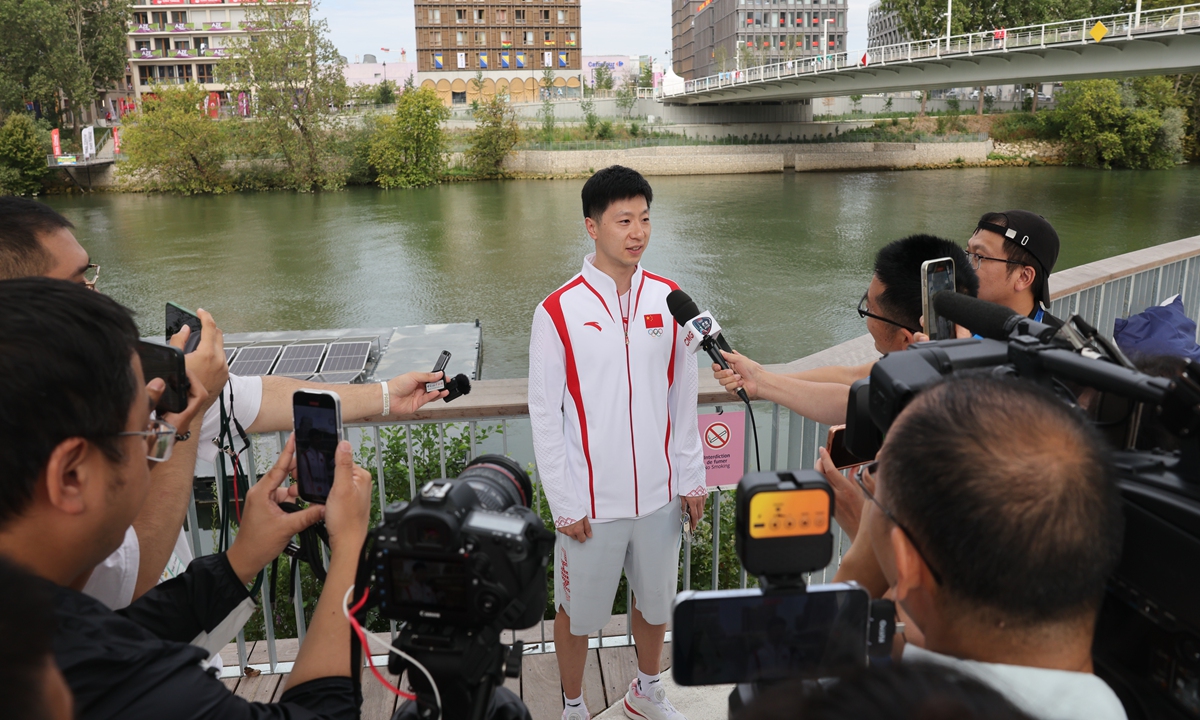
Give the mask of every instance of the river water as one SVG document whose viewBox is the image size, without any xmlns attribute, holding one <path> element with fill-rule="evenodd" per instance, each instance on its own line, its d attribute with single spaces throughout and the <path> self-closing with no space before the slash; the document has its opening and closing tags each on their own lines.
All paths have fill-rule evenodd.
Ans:
<svg viewBox="0 0 1200 720">
<path fill-rule="evenodd" d="M 535 304 L 576 273 L 591 244 L 583 228 L 579 194 L 583 180 L 523 180 L 451 184 L 410 191 L 361 188 L 326 194 L 263 193 L 205 197 L 111 194 L 46 199 L 77 225 L 76 235 L 101 267 L 100 289 L 136 310 L 144 333 L 161 334 L 165 301 L 209 309 L 226 332 L 404 325 L 481 320 L 484 339 L 483 378 L 516 377 L 526 373 L 528 330 Z M 866 330 L 854 309 L 869 280 L 874 252 L 887 241 L 924 231 L 965 242 L 982 212 L 1018 208 L 1040 212 L 1054 224 L 1063 242 L 1057 270 L 1200 233 L 1200 166 L 1164 171 L 1095 171 L 1059 167 L 744 175 L 653 178 L 652 235 L 643 266 L 671 278 L 718 318 L 735 347 L 763 362 L 786 362 L 860 335 Z"/>
</svg>

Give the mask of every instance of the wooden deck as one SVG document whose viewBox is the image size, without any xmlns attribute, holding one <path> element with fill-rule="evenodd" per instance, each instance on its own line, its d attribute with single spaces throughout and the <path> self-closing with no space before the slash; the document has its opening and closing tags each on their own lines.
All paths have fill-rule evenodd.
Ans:
<svg viewBox="0 0 1200 720">
<path fill-rule="evenodd" d="M 637 670 L 635 647 L 589 649 L 584 680 L 584 698 L 590 712 L 594 717 L 623 697 Z M 505 686 L 522 697 L 534 720 L 560 720 L 563 706 L 556 656 L 551 654 L 528 655 L 524 658 L 521 679 L 508 679 Z M 286 686 L 287 674 L 263 675 L 252 677 L 230 678 L 222 681 L 237 695 L 253 702 L 276 702 Z M 361 716 L 363 720 L 389 720 L 397 707 L 397 697 L 384 688 L 366 668 L 361 679 L 364 698 Z M 294 661 L 298 647 L 297 640 L 277 640 L 277 662 Z M 250 664 L 269 663 L 266 641 L 246 644 Z M 617 616 L 605 627 L 604 636 L 625 634 L 625 617 Z M 230 644 L 220 653 L 227 667 L 237 667 L 237 645 Z M 537 626 L 517 633 L 527 644 L 541 641 L 541 629 Z M 661 670 L 667 670 L 670 665 L 670 644 L 664 648 Z M 548 621 L 545 625 L 546 641 L 552 640 L 552 623 Z M 396 677 L 379 668 L 389 681 L 396 682 Z"/>
</svg>

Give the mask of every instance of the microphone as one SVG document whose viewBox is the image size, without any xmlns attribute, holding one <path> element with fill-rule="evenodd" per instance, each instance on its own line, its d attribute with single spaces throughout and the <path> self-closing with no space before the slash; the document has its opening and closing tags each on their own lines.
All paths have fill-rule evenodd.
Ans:
<svg viewBox="0 0 1200 720">
<path fill-rule="evenodd" d="M 687 332 L 684 338 L 684 344 L 693 354 L 700 349 L 705 350 L 712 360 L 723 369 L 731 369 L 721 351 L 732 352 L 731 347 L 722 335 L 720 326 L 708 311 L 701 312 L 695 302 L 682 289 L 675 289 L 666 298 L 669 311 L 678 324 L 684 328 Z M 744 389 L 739 388 L 736 392 L 739 398 L 748 405 L 750 401 Z"/>
<path fill-rule="evenodd" d="M 1055 328 L 1032 320 L 1004 306 L 981 300 L 952 290 L 944 290 L 933 295 L 933 305 L 938 315 L 965 327 L 984 338 L 1005 341 L 1011 339 L 1014 334 L 1032 336 L 1043 342 L 1049 342 L 1057 332 Z"/>
<path fill-rule="evenodd" d="M 447 403 L 471 392 L 471 385 L 468 377 L 461 373 L 446 382 L 445 388 L 449 394 L 442 400 Z"/>
</svg>

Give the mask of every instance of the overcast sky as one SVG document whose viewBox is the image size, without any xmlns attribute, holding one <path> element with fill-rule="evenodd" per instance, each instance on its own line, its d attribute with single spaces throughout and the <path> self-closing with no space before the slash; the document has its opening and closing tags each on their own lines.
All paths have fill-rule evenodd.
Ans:
<svg viewBox="0 0 1200 720">
<path fill-rule="evenodd" d="M 671 45 L 670 0 L 581 0 L 582 14 L 583 51 L 587 55 L 651 55 L 658 59 L 664 58 Z M 357 54 L 374 53 L 380 61 L 399 61 L 400 48 L 408 49 L 410 62 L 415 48 L 414 9 L 411 0 L 320 0 L 318 13 L 328 20 L 331 38 L 342 54 L 352 62 Z M 849 48 L 852 52 L 866 48 L 866 27 L 868 0 L 849 0 Z M 390 53 L 382 53 L 380 48 L 389 48 Z"/>
</svg>

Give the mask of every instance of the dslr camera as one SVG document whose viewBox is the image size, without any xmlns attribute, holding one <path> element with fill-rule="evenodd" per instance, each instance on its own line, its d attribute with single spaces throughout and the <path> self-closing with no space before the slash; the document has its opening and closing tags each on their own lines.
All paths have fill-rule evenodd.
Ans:
<svg viewBox="0 0 1200 720">
<path fill-rule="evenodd" d="M 815 470 L 749 473 L 740 480 L 736 492 L 736 552 L 745 570 L 759 579 L 759 589 L 683 592 L 677 596 L 673 611 L 672 670 L 675 681 L 681 685 L 738 684 L 729 699 L 731 716 L 752 699 L 762 686 L 787 679 L 832 677 L 867 665 L 870 657 L 889 655 L 894 631 L 894 604 L 890 601 L 872 601 L 867 591 L 853 582 L 806 587 L 805 574 L 828 567 L 833 555 L 832 520 L 834 497 L 827 480 Z"/>
<path fill-rule="evenodd" d="M 365 553 L 360 575 L 369 574 L 372 597 L 382 616 L 401 623 L 395 646 L 427 668 L 440 692 L 440 718 L 484 719 L 495 688 L 507 677 L 519 677 L 523 648 L 519 640 L 510 647 L 500 643 L 501 630 L 527 628 L 542 620 L 547 598 L 546 574 L 555 536 L 530 507 L 533 496 L 531 480 L 516 462 L 502 455 L 483 455 L 471 461 L 457 479 L 438 479 L 423 485 L 414 501 L 394 503 L 385 508 L 383 524 L 371 532 L 372 545 Z M 389 658 L 389 671 L 400 676 L 405 670 L 417 696 L 416 717 L 433 720 L 439 716 L 433 690 L 425 676 L 394 651 Z"/>
</svg>

